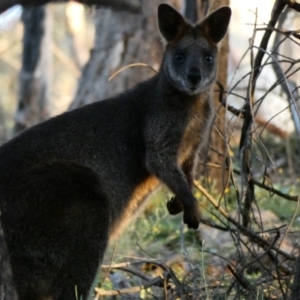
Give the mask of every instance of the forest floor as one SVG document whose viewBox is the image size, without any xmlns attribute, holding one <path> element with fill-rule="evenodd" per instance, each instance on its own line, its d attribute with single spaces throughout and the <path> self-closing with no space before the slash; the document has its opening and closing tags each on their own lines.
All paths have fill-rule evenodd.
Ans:
<svg viewBox="0 0 300 300">
<path fill-rule="evenodd" d="M 254 232 L 270 244 L 269 248 L 259 243 L 240 230 L 221 215 L 199 191 L 195 190 L 195 194 L 202 206 L 203 218 L 206 224 L 200 224 L 199 230 L 189 230 L 182 222 L 182 215 L 170 216 L 166 208 L 166 202 L 172 195 L 166 188 L 162 188 L 154 194 L 147 208 L 125 231 L 116 241 L 112 242 L 105 258 L 105 266 L 102 270 L 99 286 L 101 295 L 106 295 L 107 299 L 251 299 L 287 299 L 292 282 L 292 275 L 295 263 L 294 258 L 298 255 L 300 239 L 300 216 L 297 202 L 287 200 L 262 188 L 255 187 L 255 202 L 252 206 L 249 231 Z M 299 195 L 300 175 L 297 167 L 299 160 L 293 139 L 284 143 L 271 140 L 265 145 L 277 168 L 268 174 L 269 185 L 287 195 Z M 233 219 L 241 223 L 235 187 L 230 183 L 221 199 L 213 181 L 206 180 L 209 192 L 229 215 Z M 252 175 L 261 178 L 261 173 Z M 288 157 L 294 153 L 295 157 Z"/>
</svg>

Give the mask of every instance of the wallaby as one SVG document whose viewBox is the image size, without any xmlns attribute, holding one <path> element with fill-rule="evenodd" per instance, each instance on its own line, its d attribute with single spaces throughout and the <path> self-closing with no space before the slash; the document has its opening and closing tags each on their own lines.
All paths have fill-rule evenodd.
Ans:
<svg viewBox="0 0 300 300">
<path fill-rule="evenodd" d="M 176 195 L 168 204 L 170 213 L 183 212 L 183 219 L 189 228 L 197 228 L 200 221 L 199 207 L 191 191 L 195 163 L 203 142 L 207 140 L 214 114 L 211 92 L 216 75 L 218 44 L 226 33 L 231 14 L 230 7 L 222 7 L 194 26 L 190 24 L 175 10 L 167 4 L 161 4 L 158 9 L 158 21 L 160 32 L 167 42 L 163 62 L 157 75 L 116 97 L 85 106 L 53 118 L 26 131 L 0 148 L 0 199 L 1 219 L 9 252 L 13 274 L 19 300 L 38 299 L 75 299 L 75 289 L 80 299 L 87 299 L 92 291 L 92 284 L 100 266 L 108 241 L 117 235 L 145 204 L 150 193 L 163 183 Z"/>
</svg>

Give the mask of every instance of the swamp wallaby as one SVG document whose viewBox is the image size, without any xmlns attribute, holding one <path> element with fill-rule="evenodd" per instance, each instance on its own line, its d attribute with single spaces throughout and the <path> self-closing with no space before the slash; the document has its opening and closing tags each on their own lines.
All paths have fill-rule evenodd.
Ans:
<svg viewBox="0 0 300 300">
<path fill-rule="evenodd" d="M 176 195 L 168 205 L 170 213 L 183 212 L 184 222 L 191 228 L 197 228 L 200 220 L 199 208 L 191 190 L 195 160 L 203 142 L 207 140 L 213 117 L 213 104 L 211 98 L 211 90 L 216 76 L 218 43 L 226 33 L 231 13 L 230 7 L 223 7 L 213 13 L 200 23 L 194 26 L 190 24 L 172 7 L 162 3 L 158 9 L 159 30 L 167 42 L 161 69 L 157 75 L 120 95 L 66 113 L 33 127 L 0 148 L 0 199 L 1 219 L 10 255 L 15 284 L 20 300 L 63 299 L 75 299 L 75 287 L 80 298 L 87 299 L 109 239 L 115 236 L 143 207 L 150 193 L 162 182 Z"/>
</svg>

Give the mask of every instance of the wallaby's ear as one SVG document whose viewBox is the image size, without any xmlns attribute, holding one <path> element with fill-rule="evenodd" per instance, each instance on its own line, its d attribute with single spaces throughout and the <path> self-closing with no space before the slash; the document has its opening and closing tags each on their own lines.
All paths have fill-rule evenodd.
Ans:
<svg viewBox="0 0 300 300">
<path fill-rule="evenodd" d="M 198 26 L 200 26 L 204 29 L 205 33 L 209 36 L 214 43 L 217 43 L 222 40 L 226 33 L 230 21 L 231 15 L 231 10 L 229 7 L 225 6 L 215 11 L 202 21 Z"/>
<path fill-rule="evenodd" d="M 170 6 L 166 4 L 160 4 L 158 8 L 158 22 L 160 31 L 163 37 L 168 41 L 169 41 L 173 40 L 180 31 L 180 30 L 186 23 L 184 19 L 175 9 Z"/>
</svg>

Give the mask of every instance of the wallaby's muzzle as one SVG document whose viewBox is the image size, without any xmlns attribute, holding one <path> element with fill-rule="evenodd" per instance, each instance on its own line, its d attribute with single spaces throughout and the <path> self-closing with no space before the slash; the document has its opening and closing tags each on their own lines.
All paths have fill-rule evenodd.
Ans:
<svg viewBox="0 0 300 300">
<path fill-rule="evenodd" d="M 187 78 L 188 82 L 192 84 L 192 89 L 197 87 L 195 87 L 201 80 L 201 74 L 200 69 L 196 67 L 193 67 L 189 69 L 187 74 Z"/>
</svg>

